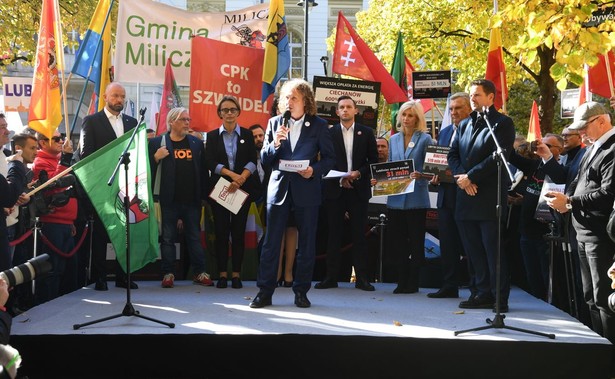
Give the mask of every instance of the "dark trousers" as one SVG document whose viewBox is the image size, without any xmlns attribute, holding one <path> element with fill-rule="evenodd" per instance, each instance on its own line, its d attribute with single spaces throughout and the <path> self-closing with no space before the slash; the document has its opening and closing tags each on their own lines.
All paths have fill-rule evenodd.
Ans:
<svg viewBox="0 0 615 379">
<path fill-rule="evenodd" d="M 390 252 L 391 251 L 398 266 L 398 286 L 407 289 L 418 289 L 420 269 L 424 262 L 425 256 L 426 209 L 410 209 L 406 210 L 388 208 L 389 221 L 387 225 L 388 231 Z"/>
<path fill-rule="evenodd" d="M 535 237 L 522 234 L 520 242 L 520 248 L 523 260 L 527 281 L 529 285 L 530 293 L 537 298 L 547 301 L 547 295 L 549 284 L 549 244 L 543 237 Z"/>
<path fill-rule="evenodd" d="M 438 227 L 440 246 L 442 274 L 443 276 L 442 289 L 458 289 L 459 285 L 459 275 L 460 259 L 462 255 L 465 255 L 457 225 L 454 218 L 454 209 L 443 207 L 438 209 Z"/>
<path fill-rule="evenodd" d="M 327 278 L 337 281 L 340 269 L 341 261 L 341 252 L 343 235 L 341 226 L 346 222 L 350 222 L 352 259 L 357 279 L 363 279 L 367 280 L 367 248 L 366 233 L 367 223 L 368 201 L 359 198 L 354 190 L 343 189 L 340 197 L 336 199 L 330 199 L 325 201 L 326 214 L 327 214 L 328 236 L 326 260 L 327 266 Z M 350 219 L 346 221 L 345 216 L 346 212 L 349 212 Z"/>
<path fill-rule="evenodd" d="M 298 230 L 298 247 L 295 264 L 295 273 L 292 290 L 296 293 L 307 293 L 311 287 L 311 283 L 315 261 L 316 235 L 319 206 L 311 206 L 305 207 L 295 206 L 290 189 L 285 200 L 281 205 L 267 204 L 267 227 L 260 259 L 257 281 L 257 285 L 263 294 L 272 295 L 277 287 L 277 274 L 280 255 L 281 242 L 287 225 L 287 220 L 292 209 Z"/>
<path fill-rule="evenodd" d="M 458 220 L 457 223 L 464 248 L 468 255 L 473 271 L 473 281 L 476 291 L 477 296 L 489 298 L 495 298 L 496 294 L 497 272 L 496 268 L 497 264 L 499 243 L 498 238 L 498 224 L 497 220 Z M 508 301 L 510 290 L 510 285 L 505 250 L 502 246 L 500 260 L 500 302 L 505 305 Z"/>
<path fill-rule="evenodd" d="M 246 225 L 251 202 L 245 201 L 237 214 L 234 214 L 222 206 L 212 201 L 211 207 L 213 215 L 215 234 L 215 251 L 217 262 L 218 272 L 226 272 L 227 268 L 229 252 L 229 242 L 231 242 L 231 250 L 232 272 L 241 272 L 242 264 L 245 251 L 245 237 Z"/>
<path fill-rule="evenodd" d="M 78 256 L 76 253 L 70 257 L 65 257 L 57 253 L 51 248 L 43 243 L 42 246 L 42 253 L 48 253 L 52 269 L 48 274 L 36 279 L 35 298 L 38 305 L 75 290 L 78 288 L 77 278 Z M 52 245 L 63 253 L 70 253 L 73 249 L 75 245 L 74 239 L 72 235 L 72 224 L 43 223 L 41 232 Z"/>
<path fill-rule="evenodd" d="M 583 285 L 584 296 L 585 300 L 589 307 L 593 330 L 613 343 L 615 343 L 615 315 L 608 306 L 608 297 L 613 291 L 611 288 L 611 280 L 606 273 L 613 263 L 613 257 L 615 250 L 615 244 L 607 236 L 597 243 L 593 242 L 579 242 L 578 247 L 580 262 L 580 267 Z"/>
</svg>

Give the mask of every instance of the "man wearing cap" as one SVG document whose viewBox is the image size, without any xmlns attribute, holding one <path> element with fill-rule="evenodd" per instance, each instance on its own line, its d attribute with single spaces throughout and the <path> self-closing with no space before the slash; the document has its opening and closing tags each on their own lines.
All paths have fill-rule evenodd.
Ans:
<svg viewBox="0 0 615 379">
<path fill-rule="evenodd" d="M 580 106 L 575 112 L 573 124 L 568 127 L 569 130 L 579 131 L 582 137 L 586 138 L 592 143 L 581 160 L 577 176 L 567 188 L 566 193 L 548 192 L 546 196 L 550 207 L 561 213 L 572 212 L 573 224 L 577 234 L 579 255 L 584 296 L 589 306 L 593 331 L 615 343 L 615 315 L 608 305 L 608 297 L 612 291 L 611 282 L 607 273 L 613 262 L 613 254 L 615 250 L 615 243 L 608 236 L 606 227 L 615 197 L 613 187 L 613 159 L 615 152 L 615 130 L 611 124 L 611 119 L 605 107 L 596 102 L 589 102 Z"/>
</svg>

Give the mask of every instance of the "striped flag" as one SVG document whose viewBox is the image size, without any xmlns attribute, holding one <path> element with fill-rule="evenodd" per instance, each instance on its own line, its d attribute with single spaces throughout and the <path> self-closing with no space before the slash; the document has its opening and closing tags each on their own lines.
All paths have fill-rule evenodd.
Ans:
<svg viewBox="0 0 615 379">
<path fill-rule="evenodd" d="M 290 67 L 290 48 L 285 19 L 284 0 L 271 0 L 269 5 L 268 22 L 262 78 L 263 85 L 262 90 L 262 101 L 265 102 L 269 96 L 275 92 L 276 83 L 286 74 Z"/>
<path fill-rule="evenodd" d="M 62 120 L 60 81 L 59 75 L 64 66 L 59 10 L 57 0 L 43 0 L 37 46 L 37 50 L 28 120 L 29 127 L 41 133 L 50 139 Z"/>
<path fill-rule="evenodd" d="M 498 110 L 506 110 L 505 105 L 508 98 L 508 94 L 506 78 L 506 68 L 503 59 L 501 34 L 499 28 L 492 28 L 490 34 L 490 41 L 485 78 L 493 82 L 496 88 L 496 95 L 494 101 L 495 108 Z"/>
<path fill-rule="evenodd" d="M 100 101 L 102 95 L 107 85 L 113 81 L 113 69 L 111 63 L 112 54 L 110 13 L 114 0 L 100 0 L 97 6 L 87 31 L 75 58 L 75 62 L 71 71 L 72 73 L 80 76 L 94 83 L 94 92 L 96 95 L 96 107 L 97 111 L 103 110 L 104 105 L 104 101 Z"/>
</svg>

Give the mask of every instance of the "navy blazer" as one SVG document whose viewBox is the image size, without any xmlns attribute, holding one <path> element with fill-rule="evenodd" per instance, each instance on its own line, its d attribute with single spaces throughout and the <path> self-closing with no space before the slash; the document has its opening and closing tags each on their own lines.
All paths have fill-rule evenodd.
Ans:
<svg viewBox="0 0 615 379">
<path fill-rule="evenodd" d="M 215 172 L 216 167 L 221 163 L 225 168 L 230 169 L 228 158 L 224 144 L 224 139 L 220 134 L 219 127 L 207 133 L 205 152 L 205 160 L 211 176 L 210 185 L 210 191 L 215 186 L 221 176 Z M 256 160 L 254 140 L 253 134 L 250 130 L 240 127 L 240 135 L 237 139 L 236 152 L 234 159 L 234 172 L 238 174 L 242 173 L 246 165 L 251 162 L 256 166 Z M 250 196 L 248 201 L 253 201 L 261 196 L 258 172 L 255 170 L 241 187 L 241 189 L 247 192 Z M 229 176 L 224 178 L 232 182 Z"/>
<path fill-rule="evenodd" d="M 370 185 L 371 173 L 370 164 L 378 162 L 378 157 L 376 141 L 372 129 L 366 126 L 355 123 L 353 136 L 352 169 L 360 172 L 360 178 L 353 181 L 352 185 L 358 196 L 361 199 L 367 200 L 371 198 L 371 183 Z M 336 159 L 333 169 L 343 172 L 349 172 L 348 167 L 344 142 L 340 123 L 329 129 L 332 138 Z M 342 193 L 342 189 L 339 179 L 327 179 L 324 184 L 324 195 L 326 199 L 335 199 L 340 197 Z"/>
<path fill-rule="evenodd" d="M 546 162 L 542 167 L 546 174 L 556 183 L 561 184 L 565 184 L 565 188 L 566 190 L 576 177 L 578 172 L 580 163 L 588 147 L 584 147 L 578 151 L 574 158 L 571 162 L 567 162 L 566 165 L 561 165 L 553 158 Z"/>
<path fill-rule="evenodd" d="M 81 139 L 80 143 L 81 145 L 80 158 L 82 159 L 88 156 L 117 138 L 114 130 L 110 123 L 104 110 L 85 117 L 82 124 Z M 137 126 L 137 120 L 122 113 L 122 119 L 124 128 L 124 132 L 126 132 Z"/>
<path fill-rule="evenodd" d="M 476 196 L 470 196 L 463 190 L 457 189 L 457 201 L 455 211 L 456 220 L 497 220 L 497 214 L 496 210 L 498 186 L 498 174 L 497 161 L 493 154 L 497 149 L 485 121 L 479 117 L 477 112 L 473 111 L 469 117 L 460 122 L 458 130 L 458 137 L 454 140 L 448 155 L 448 162 L 454 175 L 467 174 L 471 181 L 479 187 Z M 496 111 L 495 107 L 491 106 L 487 116 L 507 160 L 513 149 L 515 134 L 514 124 L 511 118 Z M 506 169 L 502 163 L 501 194 L 502 206 L 506 207 L 507 192 L 510 182 Z"/>
<path fill-rule="evenodd" d="M 268 120 L 263 148 L 261 152 L 261 158 L 264 165 L 270 165 L 271 173 L 267 190 L 267 203 L 278 205 L 282 204 L 290 188 L 294 204 L 302 207 L 319 206 L 322 201 L 322 193 L 321 178 L 328 173 L 335 163 L 335 154 L 327 122 L 322 118 L 315 116 L 305 115 L 300 136 L 293 152 L 289 140 L 283 140 L 277 150 L 274 145 L 274 137 L 282 122 L 283 115 L 279 115 Z M 295 172 L 279 171 L 279 162 L 281 160 L 309 160 L 310 165 L 313 169 L 313 177 L 306 179 Z"/>
<path fill-rule="evenodd" d="M 173 146 L 168 132 L 164 134 L 151 139 L 148 144 L 148 148 L 152 178 L 151 185 L 154 186 L 157 173 L 158 165 L 161 164 L 161 174 L 159 200 L 162 206 L 172 205 L 174 201 L 175 182 L 182 179 L 176 177 Z M 205 150 L 203 141 L 191 135 L 186 135 L 192 152 L 194 171 L 199 177 L 194 180 L 195 206 L 201 206 L 201 200 L 207 199 L 208 191 L 209 174 L 205 162 Z M 162 138 L 165 138 L 165 144 L 169 152 L 169 155 L 157 163 L 155 162 L 154 155 L 161 145 Z"/>
</svg>

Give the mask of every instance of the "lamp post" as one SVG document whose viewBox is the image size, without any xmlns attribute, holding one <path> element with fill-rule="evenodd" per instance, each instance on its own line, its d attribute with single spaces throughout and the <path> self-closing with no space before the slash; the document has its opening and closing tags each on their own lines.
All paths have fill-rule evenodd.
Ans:
<svg viewBox="0 0 615 379">
<path fill-rule="evenodd" d="M 308 31 L 309 13 L 312 7 L 319 5 L 313 0 L 306 0 L 304 1 L 300 1 L 296 4 L 303 8 L 304 14 L 304 59 L 303 64 L 304 62 L 303 73 L 303 78 L 306 82 L 308 80 L 308 76 L 307 72 L 308 68 Z"/>
</svg>

